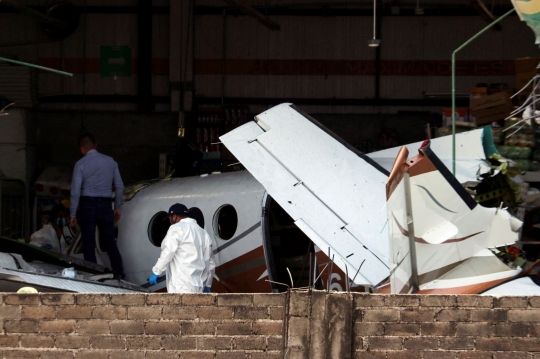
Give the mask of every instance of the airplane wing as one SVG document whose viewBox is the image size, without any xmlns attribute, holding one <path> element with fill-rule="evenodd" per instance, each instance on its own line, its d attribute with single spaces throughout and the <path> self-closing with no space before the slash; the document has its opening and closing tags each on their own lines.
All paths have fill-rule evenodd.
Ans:
<svg viewBox="0 0 540 359">
<path fill-rule="evenodd" d="M 488 172 L 489 168 L 484 161 L 485 156 L 482 144 L 483 130 L 478 128 L 477 130 L 456 134 L 456 171 L 455 175 L 460 183 L 471 182 L 477 182 L 477 175 Z M 430 140 L 431 148 L 446 167 L 452 172 L 452 136 L 444 136 Z M 367 155 L 388 171 L 391 171 L 394 162 L 402 146 L 391 148 L 367 154 Z M 422 141 L 415 143 L 404 145 L 411 149 L 416 149 L 422 147 Z"/>
<path fill-rule="evenodd" d="M 352 276 L 362 267 L 354 283 L 376 285 L 389 276 L 389 250 L 387 226 L 385 185 L 388 177 L 388 172 L 371 159 L 350 146 L 312 118 L 291 104 L 281 104 L 255 117 L 255 122 L 248 123 L 220 137 L 221 141 L 266 189 L 273 199 L 294 219 L 297 226 L 319 247 L 325 252 L 329 249 L 336 265 L 345 272 L 345 263 Z"/>
<path fill-rule="evenodd" d="M 536 0 L 511 0 L 521 21 L 525 21 L 529 27 L 533 30 L 536 38 L 536 44 L 540 44 L 540 21 L 539 23 L 540 15 L 540 1 Z"/>
</svg>

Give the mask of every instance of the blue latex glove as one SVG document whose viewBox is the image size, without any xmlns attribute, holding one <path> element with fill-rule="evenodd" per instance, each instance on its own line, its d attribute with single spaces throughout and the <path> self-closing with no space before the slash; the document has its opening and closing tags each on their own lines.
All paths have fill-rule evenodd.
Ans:
<svg viewBox="0 0 540 359">
<path fill-rule="evenodd" d="M 211 292 L 211 288 L 209 287 L 204 287 L 203 292 L 204 293 L 209 293 Z"/>
<path fill-rule="evenodd" d="M 158 281 L 159 276 L 155 274 L 153 274 L 148 278 L 148 282 L 153 285 L 156 285 L 157 283 L 157 279 Z"/>
</svg>

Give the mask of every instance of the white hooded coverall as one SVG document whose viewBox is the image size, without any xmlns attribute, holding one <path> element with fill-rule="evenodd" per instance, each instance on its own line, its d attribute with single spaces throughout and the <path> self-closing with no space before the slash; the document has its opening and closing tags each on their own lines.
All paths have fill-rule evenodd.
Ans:
<svg viewBox="0 0 540 359">
<path fill-rule="evenodd" d="M 156 264 L 152 269 L 154 274 L 159 275 L 166 269 L 166 279 L 167 289 L 169 293 L 196 293 L 203 292 L 204 287 L 211 287 L 215 269 L 215 265 L 211 238 L 205 230 L 200 227 L 194 219 L 186 218 L 179 222 L 170 226 L 166 235 L 161 244 L 161 254 Z"/>
</svg>

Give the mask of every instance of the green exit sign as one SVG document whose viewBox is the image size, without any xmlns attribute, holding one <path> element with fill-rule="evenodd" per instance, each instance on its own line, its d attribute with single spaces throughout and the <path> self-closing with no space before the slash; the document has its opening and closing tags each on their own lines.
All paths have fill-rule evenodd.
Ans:
<svg viewBox="0 0 540 359">
<path fill-rule="evenodd" d="M 100 46 L 100 72 L 102 77 L 131 76 L 131 46 Z"/>
</svg>

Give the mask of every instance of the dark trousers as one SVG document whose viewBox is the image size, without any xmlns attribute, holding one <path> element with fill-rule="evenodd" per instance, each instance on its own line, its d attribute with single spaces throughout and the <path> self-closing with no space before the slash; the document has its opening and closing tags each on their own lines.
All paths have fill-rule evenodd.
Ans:
<svg viewBox="0 0 540 359">
<path fill-rule="evenodd" d="M 105 249 L 110 259 L 112 270 L 119 275 L 123 275 L 123 270 L 122 259 L 116 243 L 114 229 L 114 217 L 110 198 L 100 197 L 86 197 L 82 196 L 80 200 L 77 215 L 77 219 L 80 226 L 85 260 L 96 263 L 96 238 L 95 234 L 96 230 L 96 225 L 99 230 L 99 234 L 105 244 Z"/>
</svg>

